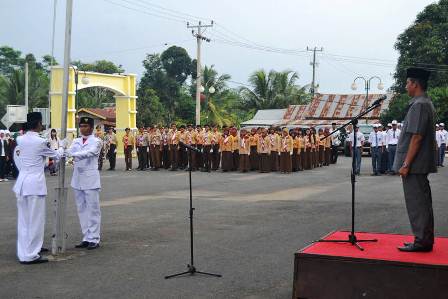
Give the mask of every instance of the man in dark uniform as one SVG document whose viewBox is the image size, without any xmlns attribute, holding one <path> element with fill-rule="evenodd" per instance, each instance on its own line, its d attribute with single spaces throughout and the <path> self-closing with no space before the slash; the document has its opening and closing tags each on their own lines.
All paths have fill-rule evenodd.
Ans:
<svg viewBox="0 0 448 299">
<path fill-rule="evenodd" d="M 430 98 L 426 95 L 427 83 L 430 73 L 426 70 L 418 68 L 411 68 L 407 70 L 407 82 L 406 87 L 408 94 L 412 98 L 409 104 L 408 111 L 403 123 L 403 126 L 397 147 L 395 161 L 394 159 L 393 170 L 401 175 L 402 179 L 406 206 L 412 229 L 415 238 L 413 243 L 405 243 L 404 246 L 397 248 L 401 251 L 410 252 L 427 252 L 432 251 L 434 240 L 434 225 L 431 190 L 427 175 L 437 171 L 436 162 L 435 128 L 434 118 L 435 112 L 433 104 Z"/>
</svg>

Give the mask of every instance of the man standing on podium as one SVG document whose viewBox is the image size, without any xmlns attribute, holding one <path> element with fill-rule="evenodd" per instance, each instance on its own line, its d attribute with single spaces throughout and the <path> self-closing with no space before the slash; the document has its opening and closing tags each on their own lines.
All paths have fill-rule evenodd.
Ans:
<svg viewBox="0 0 448 299">
<path fill-rule="evenodd" d="M 408 213 L 413 233 L 415 238 L 413 243 L 405 243 L 403 247 L 398 247 L 399 251 L 410 252 L 429 252 L 433 250 L 434 236 L 434 222 L 431 191 L 430 185 L 427 177 L 429 173 L 437 172 L 435 148 L 436 150 L 435 139 L 434 119 L 435 113 L 433 104 L 430 98 L 426 95 L 427 84 L 430 72 L 424 69 L 416 68 L 409 68 L 407 71 L 407 80 L 406 87 L 408 94 L 412 98 L 409 104 L 408 111 L 403 123 L 402 131 L 398 142 L 395 160 L 393 166 L 393 171 L 399 172 L 402 178 L 405 200 Z"/>
<path fill-rule="evenodd" d="M 101 213 L 99 199 L 100 191 L 101 187 L 97 161 L 102 147 L 102 141 L 93 135 L 94 120 L 89 117 L 82 117 L 79 122 L 79 126 L 81 137 L 74 139 L 72 145 L 66 152 L 67 155 L 74 158 L 74 169 L 71 184 L 74 192 L 83 239 L 81 243 L 75 246 L 77 248 L 85 248 L 92 250 L 99 247 L 100 237 Z"/>
</svg>

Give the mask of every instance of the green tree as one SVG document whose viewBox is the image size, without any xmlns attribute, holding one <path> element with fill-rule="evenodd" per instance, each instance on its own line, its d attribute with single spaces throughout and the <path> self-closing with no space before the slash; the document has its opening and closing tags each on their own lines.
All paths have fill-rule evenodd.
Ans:
<svg viewBox="0 0 448 299">
<path fill-rule="evenodd" d="M 1 47 L 0 48 L 0 75 L 7 75 L 11 73 L 16 68 L 22 68 L 24 64 L 24 60 L 21 56 L 21 52 L 12 48 L 8 46 L 3 46 Z"/>
<path fill-rule="evenodd" d="M 180 84 L 184 83 L 185 81 L 191 73 L 191 68 L 192 62 L 187 52 L 184 48 L 175 46 L 171 46 L 171 47 L 164 51 L 160 57 L 162 64 L 167 76 L 171 78 L 176 80 Z"/>
<path fill-rule="evenodd" d="M 242 108 L 252 112 L 262 109 L 270 109 L 285 108 L 289 105 L 294 104 L 304 104 L 310 102 L 310 95 L 306 93 L 305 88 L 301 87 L 296 84 L 298 77 L 297 73 L 288 70 L 279 72 L 272 70 L 268 73 L 263 70 L 257 70 L 249 78 L 249 83 L 252 87 L 251 88 L 243 87 L 240 90 L 240 94 L 242 101 Z"/>
<path fill-rule="evenodd" d="M 433 70 L 429 83 L 429 87 L 437 87 L 447 85 L 448 79 L 448 67 L 445 66 L 448 64 L 448 0 L 441 0 L 437 3 L 426 6 L 424 10 L 418 14 L 414 23 L 401 34 L 399 35 L 394 48 L 399 52 L 399 56 L 395 74 L 394 73 L 395 83 L 393 87 L 394 91 L 401 93 L 405 93 L 406 77 L 406 69 L 411 66 L 425 67 Z M 445 67 L 439 66 L 444 64 Z"/>
<path fill-rule="evenodd" d="M 185 49 L 173 46 L 168 49 L 161 54 L 148 54 L 143 62 L 145 71 L 139 83 L 138 90 L 138 94 L 149 88 L 153 89 L 156 93 L 162 104 L 166 109 L 166 122 L 179 121 L 189 121 L 191 113 L 194 113 L 194 108 L 190 111 L 193 100 L 187 92 L 185 81 L 191 72 L 191 60 Z"/>
<path fill-rule="evenodd" d="M 395 48 L 399 53 L 399 57 L 394 76 L 395 83 L 392 89 L 397 93 L 387 110 L 382 113 L 381 120 L 385 123 L 389 122 L 393 119 L 402 120 L 407 110 L 406 108 L 410 99 L 407 95 L 405 90 L 406 80 L 406 69 L 411 66 L 423 67 L 431 70 L 431 74 L 428 84 L 429 85 L 428 94 L 432 99 L 436 110 L 436 119 L 440 122 L 448 122 L 447 112 L 448 108 L 447 90 L 448 78 L 448 0 L 440 0 L 439 2 L 431 4 L 425 7 L 423 11 L 419 13 L 411 26 L 398 36 Z"/>
<path fill-rule="evenodd" d="M 164 124 L 166 116 L 166 110 L 160 101 L 155 91 L 150 88 L 140 91 L 139 97 L 137 101 L 137 112 L 138 110 L 137 119 L 137 126 L 147 126 L 157 124 Z"/>
</svg>

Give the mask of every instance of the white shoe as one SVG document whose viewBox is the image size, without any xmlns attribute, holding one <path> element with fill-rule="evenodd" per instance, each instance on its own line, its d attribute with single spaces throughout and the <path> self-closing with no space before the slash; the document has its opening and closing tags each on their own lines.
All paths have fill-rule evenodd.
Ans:
<svg viewBox="0 0 448 299">
<path fill-rule="evenodd" d="M 4 180 L 5 179 L 0 179 L 0 182 L 3 182 Z"/>
<path fill-rule="evenodd" d="M 5 179 L 7 178 L 4 179 L 2 180 L 6 182 L 9 181 L 9 179 Z"/>
</svg>

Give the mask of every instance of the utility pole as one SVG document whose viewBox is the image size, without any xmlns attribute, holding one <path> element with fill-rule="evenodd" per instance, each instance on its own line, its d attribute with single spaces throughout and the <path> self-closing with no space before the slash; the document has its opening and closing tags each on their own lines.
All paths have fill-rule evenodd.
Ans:
<svg viewBox="0 0 448 299">
<path fill-rule="evenodd" d="M 322 52 L 323 50 L 323 48 L 317 49 L 317 47 L 311 48 L 307 47 L 307 51 L 312 51 L 313 53 L 313 61 L 309 64 L 313 66 L 312 82 L 311 86 L 310 91 L 312 95 L 312 98 L 314 98 L 316 85 L 315 82 L 315 70 L 318 63 L 316 63 L 316 52 Z"/>
<path fill-rule="evenodd" d="M 65 185 L 65 157 L 62 157 L 60 161 L 60 165 L 58 181 L 57 196 L 55 200 L 55 215 L 56 220 L 54 224 L 54 233 L 52 243 L 52 254 L 55 255 L 65 253 L 66 248 L 65 235 L 65 217 L 67 197 L 67 189 Z M 72 21 L 72 16 L 73 0 L 66 0 L 66 16 L 65 35 L 64 56 L 63 77 L 62 108 L 61 139 L 65 139 L 67 135 L 67 119 L 68 97 L 70 66 L 71 35 Z"/>
<path fill-rule="evenodd" d="M 29 103 L 29 97 L 28 99 L 29 91 L 29 75 L 28 62 L 25 62 L 25 103 L 26 113 L 28 113 Z"/>
<path fill-rule="evenodd" d="M 200 125 L 200 119 L 201 105 L 200 101 L 201 87 L 201 77 L 202 79 L 201 70 L 201 41 L 203 40 L 210 43 L 210 40 L 202 35 L 203 33 L 202 28 L 213 27 L 213 20 L 210 24 L 204 25 L 199 20 L 198 25 L 191 25 L 187 22 L 187 28 L 193 28 L 192 32 L 193 36 L 195 36 L 197 40 L 197 64 L 196 87 L 196 108 L 195 119 L 196 125 Z M 194 29 L 198 32 L 196 34 Z"/>
</svg>

